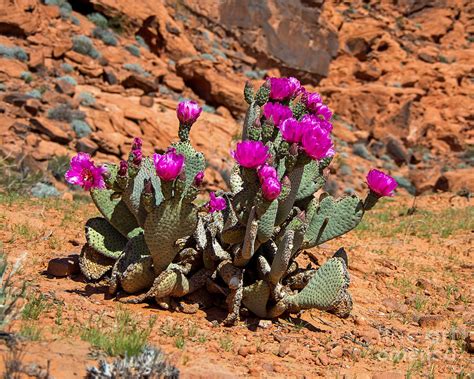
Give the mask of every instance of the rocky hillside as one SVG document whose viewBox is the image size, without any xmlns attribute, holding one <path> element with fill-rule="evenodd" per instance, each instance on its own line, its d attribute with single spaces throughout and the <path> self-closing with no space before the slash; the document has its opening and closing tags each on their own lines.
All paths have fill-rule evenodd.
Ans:
<svg viewBox="0 0 474 379">
<path fill-rule="evenodd" d="M 369 167 L 379 166 L 395 175 L 403 188 L 415 194 L 435 190 L 465 193 L 474 191 L 473 60 L 474 7 L 470 1 L 395 0 L 391 2 L 298 0 L 262 2 L 258 0 L 235 1 L 182 0 L 178 1 L 67 0 L 0 0 L 0 156 L 27 171 L 47 170 L 76 151 L 90 152 L 97 161 L 116 161 L 127 154 L 134 136 L 143 137 L 145 153 L 163 149 L 177 137 L 176 104 L 182 97 L 199 100 L 205 111 L 191 134 L 192 142 L 205 153 L 208 163 L 205 181 L 209 189 L 224 186 L 232 162 L 228 151 L 239 136 L 239 125 L 246 107 L 242 95 L 244 81 L 251 80 L 260 83 L 268 76 L 294 75 L 312 90 L 318 90 L 334 111 L 334 130 L 338 154 L 330 169 L 343 179 L 337 183 L 329 181 L 329 190 L 336 192 L 349 192 L 361 190 L 354 183 L 359 183 Z M 46 178 L 61 189 L 67 188 L 50 175 Z"/>
</svg>

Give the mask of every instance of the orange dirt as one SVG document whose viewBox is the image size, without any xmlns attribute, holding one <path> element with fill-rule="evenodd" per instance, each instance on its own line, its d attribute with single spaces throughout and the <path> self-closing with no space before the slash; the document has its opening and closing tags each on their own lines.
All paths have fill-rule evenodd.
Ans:
<svg viewBox="0 0 474 379">
<path fill-rule="evenodd" d="M 425 196 L 417 198 L 416 211 L 411 215 L 406 213 L 413 203 L 413 198 L 400 197 L 380 203 L 358 229 L 321 247 L 301 254 L 301 263 L 321 264 L 341 245 L 348 251 L 354 309 L 349 319 L 341 319 L 321 311 L 305 311 L 300 318 L 294 316 L 275 320 L 266 328 L 259 326 L 259 319 L 249 316 L 230 329 L 217 324 L 226 314 L 215 307 L 188 314 L 165 311 L 153 304 L 121 305 L 145 324 L 152 315 L 157 317 L 148 342 L 163 349 L 185 378 L 280 377 L 308 378 L 319 377 L 398 378 L 422 376 L 452 377 L 474 371 L 472 355 L 465 351 L 463 340 L 473 327 L 474 315 L 472 306 L 474 285 L 473 270 L 473 208 L 467 199 L 446 194 Z M 28 280 L 30 293 L 43 293 L 53 305 L 40 314 L 39 320 L 28 322 L 41 330 L 40 342 L 22 341 L 23 363 L 33 363 L 48 369 L 54 378 L 71 378 L 84 377 L 87 365 L 97 364 L 97 358 L 105 356 L 80 339 L 80 331 L 92 317 L 100 317 L 112 325 L 118 302 L 105 296 L 103 289 L 86 283 L 81 275 L 60 279 L 46 275 L 48 260 L 79 252 L 84 239 L 83 226 L 86 219 L 96 213 L 94 205 L 74 203 L 64 200 L 37 200 L 21 199 L 9 202 L 3 197 L 0 207 L 0 237 L 10 262 L 27 253 L 22 269 L 16 280 Z M 20 319 L 12 323 L 11 331 L 20 331 L 27 322 Z M 58 323 L 57 306 L 63 303 L 61 321 Z M 0 354 L 5 360 L 7 348 L 1 343 Z M 181 340 L 171 331 L 183 329 Z"/>
</svg>

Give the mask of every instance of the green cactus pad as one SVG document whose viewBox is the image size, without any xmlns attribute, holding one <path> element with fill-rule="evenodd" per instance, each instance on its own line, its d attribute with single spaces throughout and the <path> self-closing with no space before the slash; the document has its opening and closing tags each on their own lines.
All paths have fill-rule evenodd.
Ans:
<svg viewBox="0 0 474 379">
<path fill-rule="evenodd" d="M 270 289 L 269 285 L 265 282 L 260 280 L 249 286 L 243 288 L 243 295 L 242 302 L 250 311 L 259 317 L 267 317 L 267 311 L 266 307 L 270 296 Z"/>
<path fill-rule="evenodd" d="M 350 282 L 348 273 L 343 259 L 339 258 L 332 258 L 319 268 L 304 289 L 296 295 L 289 296 L 286 300 L 291 311 L 298 311 L 304 309 L 316 308 L 322 310 L 331 310 L 342 302 L 340 301 L 347 297 L 347 288 Z"/>
<path fill-rule="evenodd" d="M 296 197 L 296 201 L 302 200 L 308 197 L 311 197 L 316 192 L 323 187 L 325 183 L 325 179 L 321 172 L 320 173 L 318 162 L 314 160 L 304 166 L 303 176 L 302 177 Z"/>
<path fill-rule="evenodd" d="M 288 177 L 291 183 L 291 188 L 290 192 L 284 201 L 280 202 L 276 218 L 275 224 L 278 225 L 282 224 L 285 221 L 292 210 L 295 202 L 298 191 L 303 175 L 304 170 L 304 166 L 297 166 L 293 171 L 289 173 Z"/>
<path fill-rule="evenodd" d="M 142 202 L 142 195 L 144 188 L 144 183 L 145 179 L 150 179 L 155 192 L 155 204 L 158 206 L 163 200 L 161 189 L 161 182 L 156 174 L 153 162 L 148 158 L 143 159 L 139 170 L 133 180 L 129 180 L 129 183 L 122 194 L 122 199 L 126 204 L 130 211 L 138 221 L 139 225 L 143 227 L 147 213 Z"/>
<path fill-rule="evenodd" d="M 150 255 L 152 256 L 155 273 L 160 274 L 173 260 L 178 252 L 178 248 L 175 243 L 177 240 L 193 234 L 196 227 L 198 218 L 197 214 L 197 210 L 192 204 L 183 202 L 173 198 L 162 203 L 150 213 L 146 219 L 144 229 L 146 243 L 150 251 Z"/>
<path fill-rule="evenodd" d="M 328 196 L 322 199 L 318 208 L 309 222 L 308 229 L 305 236 L 304 248 L 309 248 L 318 245 L 348 232 L 357 226 L 361 220 L 364 213 L 363 203 L 356 195 L 352 195 L 336 200 L 332 197 Z"/>
<path fill-rule="evenodd" d="M 99 253 L 109 258 L 118 259 L 123 252 L 123 251 L 128 240 L 123 236 L 105 219 L 101 217 L 95 217 L 97 218 L 92 218 L 87 221 L 85 227 L 85 233 L 87 242 L 89 246 Z"/>
<path fill-rule="evenodd" d="M 79 259 L 79 264 L 81 271 L 87 280 L 97 280 L 103 277 L 107 272 L 111 270 L 116 260 L 107 257 L 100 253 L 96 251 L 91 247 L 89 245 L 85 244 L 82 249 Z"/>
<path fill-rule="evenodd" d="M 93 189 L 91 192 L 91 197 L 96 206 L 106 220 L 107 220 L 124 236 L 128 236 L 126 235 L 139 226 L 133 214 L 129 210 L 124 201 L 120 199 L 112 199 L 113 190 L 105 189 Z"/>
<path fill-rule="evenodd" d="M 279 203 L 277 199 L 272 201 L 270 205 L 262 215 L 258 215 L 259 222 L 258 229 L 258 239 L 262 244 L 268 240 L 273 236 L 276 216 L 277 216 L 278 206 Z"/>
<path fill-rule="evenodd" d="M 129 240 L 125 248 L 123 256 L 120 259 L 117 266 L 119 273 L 120 284 L 125 292 L 133 294 L 147 289 L 151 287 L 155 279 L 155 275 L 152 264 L 152 260 L 147 247 L 145 243 L 143 235 L 139 235 Z"/>
</svg>

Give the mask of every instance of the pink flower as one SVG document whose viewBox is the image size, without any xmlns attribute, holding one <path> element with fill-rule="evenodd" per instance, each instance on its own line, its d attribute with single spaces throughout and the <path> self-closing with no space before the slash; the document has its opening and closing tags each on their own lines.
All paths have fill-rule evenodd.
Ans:
<svg viewBox="0 0 474 379">
<path fill-rule="evenodd" d="M 274 167 L 267 164 L 264 164 L 259 168 L 257 174 L 258 172 L 259 181 L 262 182 L 266 179 L 264 178 L 270 177 L 277 178 L 277 172 L 275 168 Z"/>
<path fill-rule="evenodd" d="M 315 125 L 319 126 L 326 130 L 328 133 L 332 133 L 333 126 L 330 122 L 320 118 L 317 116 L 309 114 L 306 114 L 301 118 L 300 122 L 308 124 L 312 126 Z"/>
<path fill-rule="evenodd" d="M 237 144 L 236 149 L 231 154 L 240 166 L 247 168 L 254 169 L 264 164 L 269 156 L 269 148 L 260 141 L 254 141 L 246 140 Z"/>
<path fill-rule="evenodd" d="M 126 161 L 122 160 L 121 160 L 119 165 L 118 176 L 126 176 L 128 169 L 128 163 Z"/>
<path fill-rule="evenodd" d="M 292 143 L 301 143 L 302 137 L 307 127 L 305 123 L 300 122 L 293 118 L 289 118 L 283 122 L 280 128 L 283 137 L 287 142 Z"/>
<path fill-rule="evenodd" d="M 199 187 L 202 183 L 204 177 L 204 173 L 202 170 L 195 175 L 194 181 L 194 185 L 197 187 Z"/>
<path fill-rule="evenodd" d="M 227 205 L 226 200 L 222 197 L 216 197 L 214 192 L 210 192 L 210 200 L 208 204 L 208 208 L 210 213 L 223 210 L 226 209 Z"/>
<path fill-rule="evenodd" d="M 394 178 L 388 175 L 383 172 L 376 169 L 371 169 L 367 175 L 366 180 L 370 190 L 380 196 L 394 196 L 394 191 L 398 184 Z"/>
<path fill-rule="evenodd" d="M 292 112 L 290 108 L 286 106 L 276 103 L 269 102 L 264 105 L 263 109 L 263 113 L 266 119 L 272 119 L 275 126 L 278 127 L 280 126 L 281 122 L 291 117 L 292 117 Z"/>
<path fill-rule="evenodd" d="M 335 154 L 332 141 L 328 132 L 324 129 L 316 125 L 309 128 L 307 128 L 303 135 L 302 140 L 302 146 L 307 155 L 313 159 L 320 160 L 327 157 L 331 156 Z"/>
<path fill-rule="evenodd" d="M 202 108 L 194 101 L 190 100 L 186 100 L 179 103 L 177 107 L 177 116 L 181 124 L 190 126 L 195 123 L 202 111 Z"/>
<path fill-rule="evenodd" d="M 276 177 L 266 177 L 261 184 L 262 184 L 262 192 L 263 196 L 266 200 L 271 201 L 275 200 L 280 195 L 281 191 L 281 184 Z"/>
<path fill-rule="evenodd" d="M 322 103 L 322 100 L 320 94 L 315 92 L 314 93 L 308 92 L 304 95 L 304 98 L 305 104 L 309 111 L 316 112 L 318 108 Z"/>
<path fill-rule="evenodd" d="M 326 121 L 328 121 L 330 120 L 332 116 L 332 112 L 327 105 L 322 104 L 322 105 L 318 107 L 317 112 L 317 114 L 322 116 Z"/>
<path fill-rule="evenodd" d="M 135 150 L 141 150 L 142 148 L 142 139 L 138 137 L 133 138 L 132 151 Z"/>
<path fill-rule="evenodd" d="M 82 186 L 84 190 L 89 190 L 93 188 L 105 188 L 105 184 L 103 176 L 107 171 L 106 167 L 102 166 L 97 167 L 91 159 L 90 155 L 86 153 L 80 152 L 70 160 L 70 164 L 71 168 L 66 172 L 65 177 L 66 181 L 71 184 Z"/>
<path fill-rule="evenodd" d="M 183 155 L 177 154 L 175 149 L 169 149 L 168 152 L 162 155 L 154 153 L 153 159 L 157 175 L 164 181 L 171 181 L 176 179 L 180 174 L 184 166 L 185 158 Z"/>
<path fill-rule="evenodd" d="M 291 77 L 289 78 L 269 78 L 270 82 L 271 89 L 270 94 L 270 98 L 276 100 L 286 100 L 293 97 L 300 90 L 301 84 L 296 78 Z"/>
</svg>

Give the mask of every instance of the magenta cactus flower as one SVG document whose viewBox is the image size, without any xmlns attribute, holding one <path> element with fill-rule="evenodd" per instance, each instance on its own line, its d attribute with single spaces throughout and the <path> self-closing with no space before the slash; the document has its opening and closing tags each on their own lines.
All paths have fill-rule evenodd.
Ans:
<svg viewBox="0 0 474 379">
<path fill-rule="evenodd" d="M 265 163 L 269 156 L 269 148 L 260 141 L 253 141 L 247 140 L 241 142 L 237 144 L 235 151 L 231 152 L 232 157 L 235 159 L 240 166 L 251 169 L 255 169 Z"/>
<path fill-rule="evenodd" d="M 268 177 L 278 178 L 277 177 L 277 172 L 275 168 L 274 167 L 267 164 L 264 164 L 259 168 L 257 173 L 259 178 L 259 180 L 261 183 Z"/>
<path fill-rule="evenodd" d="M 303 135 L 302 140 L 302 146 L 307 155 L 313 159 L 318 160 L 334 155 L 335 153 L 330 135 L 326 130 L 318 126 L 313 126 L 306 129 Z"/>
<path fill-rule="evenodd" d="M 210 200 L 207 206 L 208 207 L 209 213 L 213 213 L 217 211 L 221 211 L 227 208 L 227 205 L 226 200 L 222 197 L 217 197 L 214 192 L 210 192 Z"/>
<path fill-rule="evenodd" d="M 141 150 L 142 148 L 142 139 L 138 137 L 135 137 L 133 140 L 132 147 L 132 151 L 135 150 Z"/>
<path fill-rule="evenodd" d="M 294 97 L 301 87 L 300 82 L 295 78 L 292 77 L 288 78 L 270 78 L 270 83 L 271 89 L 270 94 L 270 98 L 276 100 L 286 100 Z"/>
<path fill-rule="evenodd" d="M 326 121 L 330 121 L 330 120 L 332 116 L 332 112 L 327 105 L 323 104 L 317 108 L 317 114 L 322 116 Z"/>
<path fill-rule="evenodd" d="M 81 186 L 85 190 L 89 190 L 95 188 L 101 189 L 105 188 L 105 184 L 103 176 L 107 171 L 106 166 L 96 166 L 88 153 L 81 152 L 71 158 L 70 164 L 70 168 L 65 175 L 65 179 L 68 183 Z"/>
<path fill-rule="evenodd" d="M 198 187 L 202 184 L 204 176 L 204 172 L 202 170 L 195 175 L 194 181 L 194 185 L 197 187 Z"/>
<path fill-rule="evenodd" d="M 177 116 L 180 122 L 180 124 L 190 126 L 195 123 L 202 111 L 202 109 L 196 101 L 186 100 L 179 103 L 177 107 Z"/>
<path fill-rule="evenodd" d="M 322 99 L 319 93 L 313 92 L 315 93 L 310 92 L 307 92 L 304 96 L 304 101 L 307 108 L 309 110 L 312 112 L 317 112 L 318 107 L 322 104 Z"/>
<path fill-rule="evenodd" d="M 172 181 L 176 179 L 180 174 L 184 166 L 185 161 L 185 157 L 180 154 L 176 154 L 176 149 L 171 149 L 162 155 L 154 153 L 153 160 L 157 175 L 159 176 L 161 180 L 168 181 Z"/>
<path fill-rule="evenodd" d="M 398 184 L 394 178 L 387 174 L 383 172 L 376 169 L 371 169 L 367 175 L 366 180 L 370 190 L 376 194 L 381 197 L 386 196 L 394 196 L 394 191 Z"/>
<path fill-rule="evenodd" d="M 300 122 L 303 123 L 310 125 L 308 126 L 312 126 L 314 125 L 319 126 L 326 130 L 328 133 L 332 133 L 333 126 L 330 122 L 320 118 L 320 117 L 310 114 L 306 114 L 301 118 Z"/>
<path fill-rule="evenodd" d="M 122 176 L 122 177 L 127 175 L 128 168 L 128 164 L 127 161 L 123 160 L 121 160 L 119 164 L 118 176 Z"/>
<path fill-rule="evenodd" d="M 293 118 L 289 118 L 283 122 L 280 128 L 284 140 L 290 143 L 301 143 L 303 135 L 308 126 L 306 123 L 300 122 Z"/>
<path fill-rule="evenodd" d="M 261 184 L 262 186 L 262 192 L 263 196 L 266 200 L 271 201 L 275 200 L 280 195 L 281 191 L 281 184 L 277 178 L 273 177 L 265 177 Z"/>
<path fill-rule="evenodd" d="M 293 116 L 291 109 L 289 107 L 276 103 L 269 102 L 264 105 L 263 110 L 264 115 L 267 120 L 271 118 L 273 121 L 274 125 L 278 128 L 284 120 L 285 120 Z"/>
</svg>

